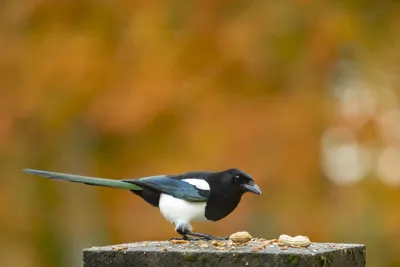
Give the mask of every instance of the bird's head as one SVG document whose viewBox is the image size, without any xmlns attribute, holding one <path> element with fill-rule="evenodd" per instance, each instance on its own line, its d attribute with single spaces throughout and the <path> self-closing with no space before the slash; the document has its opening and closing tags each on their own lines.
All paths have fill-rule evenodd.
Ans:
<svg viewBox="0 0 400 267">
<path fill-rule="evenodd" d="M 239 187 L 240 191 L 244 193 L 249 192 L 260 195 L 262 194 L 262 192 L 258 185 L 254 182 L 253 178 L 248 174 L 240 170 L 236 169 L 231 169 L 227 171 L 232 175 L 233 182 L 235 186 Z"/>
</svg>

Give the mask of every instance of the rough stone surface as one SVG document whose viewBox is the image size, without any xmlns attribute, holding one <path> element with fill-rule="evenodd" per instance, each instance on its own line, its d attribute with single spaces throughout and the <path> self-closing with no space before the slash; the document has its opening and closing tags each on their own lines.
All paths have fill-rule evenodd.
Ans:
<svg viewBox="0 0 400 267">
<path fill-rule="evenodd" d="M 143 242 L 100 247 L 92 247 L 83 251 L 84 267 L 132 267 L 161 266 L 165 267 L 188 266 L 192 267 L 217 266 L 223 267 L 228 266 L 261 266 L 265 267 L 280 266 L 299 266 L 320 267 L 335 266 L 339 267 L 356 266 L 360 267 L 365 265 L 366 252 L 364 245 L 350 244 L 326 243 L 312 243 L 308 248 L 282 248 L 276 243 L 270 243 L 265 240 L 260 240 L 253 240 L 244 245 L 236 245 L 231 242 L 193 241 L 189 243 L 178 244 L 167 241 L 155 242 Z"/>
</svg>

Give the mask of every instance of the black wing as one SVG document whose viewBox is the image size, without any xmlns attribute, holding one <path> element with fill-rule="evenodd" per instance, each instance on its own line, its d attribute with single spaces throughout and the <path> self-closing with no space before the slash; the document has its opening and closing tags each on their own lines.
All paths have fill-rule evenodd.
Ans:
<svg viewBox="0 0 400 267">
<path fill-rule="evenodd" d="M 178 198 L 191 202 L 204 202 L 208 200 L 209 192 L 208 190 L 202 190 L 197 188 L 193 185 L 187 182 L 175 178 L 175 179 L 165 175 L 161 176 L 157 176 L 149 177 L 138 179 L 126 179 L 121 181 L 132 183 L 139 186 L 143 188 L 147 188 L 155 190 L 172 196 Z M 184 179 L 188 179 L 189 177 L 185 178 Z M 190 178 L 195 178 L 194 176 Z"/>
<path fill-rule="evenodd" d="M 190 179 L 194 178 L 195 179 L 199 179 L 203 178 L 203 179 L 213 173 L 214 172 L 202 171 L 196 171 L 194 172 L 189 172 L 184 174 L 174 175 L 167 175 L 170 177 L 174 179 L 180 179 L 178 180 L 186 179 Z"/>
</svg>

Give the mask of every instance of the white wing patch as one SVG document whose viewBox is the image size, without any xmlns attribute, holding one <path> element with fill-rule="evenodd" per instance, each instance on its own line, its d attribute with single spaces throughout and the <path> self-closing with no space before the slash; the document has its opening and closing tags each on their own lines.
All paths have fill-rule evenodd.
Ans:
<svg viewBox="0 0 400 267">
<path fill-rule="evenodd" d="M 210 190 L 210 186 L 209 185 L 205 180 L 201 179 L 189 178 L 190 179 L 185 179 L 181 180 L 184 181 L 195 186 L 197 188 L 203 190 Z"/>
</svg>

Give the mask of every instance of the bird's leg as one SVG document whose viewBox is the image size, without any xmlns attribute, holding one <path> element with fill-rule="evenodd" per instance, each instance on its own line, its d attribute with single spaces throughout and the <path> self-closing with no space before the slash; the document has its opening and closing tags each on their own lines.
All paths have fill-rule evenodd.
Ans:
<svg viewBox="0 0 400 267">
<path fill-rule="evenodd" d="M 191 231 L 189 227 L 186 226 L 188 225 L 178 225 L 175 229 L 177 233 L 178 233 L 183 237 L 181 238 L 172 238 L 169 240 L 187 240 L 191 241 L 206 240 L 227 240 L 228 238 L 219 237 L 215 237 L 207 234 L 195 232 Z M 188 237 L 190 236 L 195 236 L 193 237 Z"/>
<path fill-rule="evenodd" d="M 189 230 L 187 230 L 186 234 L 189 235 L 198 237 L 199 239 L 206 240 L 226 240 L 229 238 L 219 237 L 215 237 L 207 234 L 195 232 L 193 232 Z"/>
<path fill-rule="evenodd" d="M 180 228 L 180 227 L 175 230 L 181 235 L 183 236 L 180 238 L 170 238 L 169 241 L 174 240 L 183 240 L 194 241 L 198 241 L 199 239 L 200 238 L 195 238 L 187 236 L 188 232 L 191 232 L 187 229 L 183 228 Z"/>
</svg>

